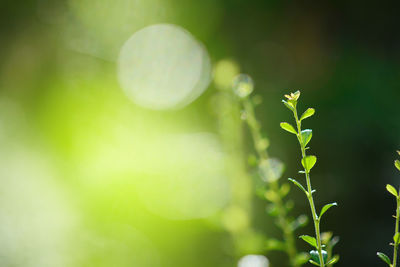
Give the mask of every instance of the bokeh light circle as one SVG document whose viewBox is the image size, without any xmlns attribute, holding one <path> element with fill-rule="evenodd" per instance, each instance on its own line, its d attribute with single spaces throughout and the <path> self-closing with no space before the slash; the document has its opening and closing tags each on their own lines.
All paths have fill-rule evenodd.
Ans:
<svg viewBox="0 0 400 267">
<path fill-rule="evenodd" d="M 238 267 L 269 267 L 269 259 L 262 255 L 246 255 L 239 260 Z"/>
<path fill-rule="evenodd" d="M 236 95 L 237 95 L 241 98 L 244 98 L 250 95 L 253 91 L 254 87 L 254 83 L 252 79 L 249 75 L 245 74 L 240 74 L 236 76 L 233 81 L 233 89 Z"/>
<path fill-rule="evenodd" d="M 186 105 L 198 97 L 207 87 L 210 81 L 211 75 L 211 64 L 207 51 L 189 32 L 178 26 L 170 24 L 158 24 L 146 27 L 133 34 L 125 43 L 121 49 L 118 61 L 118 75 L 120 84 L 127 96 L 137 104 L 152 109 L 163 109 L 178 108 Z"/>
<path fill-rule="evenodd" d="M 214 67 L 214 82 L 217 88 L 219 89 L 226 90 L 231 88 L 232 84 L 232 80 L 238 75 L 240 70 L 239 66 L 237 62 L 231 59 L 224 59 L 217 62 Z"/>
</svg>

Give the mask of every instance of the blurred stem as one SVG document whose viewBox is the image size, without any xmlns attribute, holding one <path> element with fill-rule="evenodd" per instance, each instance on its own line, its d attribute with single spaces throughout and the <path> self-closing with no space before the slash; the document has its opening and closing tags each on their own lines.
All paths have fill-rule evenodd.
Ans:
<svg viewBox="0 0 400 267">
<path fill-rule="evenodd" d="M 400 198 L 398 195 L 396 198 L 396 215 L 395 232 L 395 236 L 399 231 L 399 226 L 400 208 Z M 396 267 L 397 262 L 398 244 L 399 246 L 398 242 L 395 241 L 394 244 L 393 262 L 393 267 Z M 400 187 L 399 190 L 400 192 Z"/>
<path fill-rule="evenodd" d="M 277 197 L 273 203 L 275 204 L 278 210 L 278 214 L 277 221 L 282 231 L 286 247 L 286 252 L 288 255 L 291 266 L 297 267 L 302 266 L 296 263 L 296 259 L 297 251 L 295 244 L 295 240 L 293 231 L 287 217 L 288 215 L 282 198 L 279 191 L 279 185 L 276 180 L 268 183 L 270 189 L 277 193 Z M 269 155 L 266 148 L 262 148 L 260 144 L 265 140 L 269 143 L 267 139 L 262 137 L 261 132 L 261 127 L 255 115 L 254 106 L 250 99 L 248 97 L 242 100 L 243 104 L 247 123 L 249 127 L 252 137 L 254 146 L 256 151 L 259 158 L 259 162 L 265 161 L 268 169 L 270 173 L 270 167 L 268 164 Z"/>
<path fill-rule="evenodd" d="M 328 243 L 327 241 L 326 248 L 325 248 L 327 252 L 327 258 L 330 259 L 334 256 L 332 254 L 333 250 L 333 249 L 329 241 Z M 329 264 L 329 265 L 326 266 L 328 267 L 333 266 L 333 264 Z"/>
<path fill-rule="evenodd" d="M 315 204 L 314 203 L 310 175 L 309 170 L 308 172 L 306 168 L 304 168 L 307 185 L 307 196 L 311 210 L 312 216 L 314 223 L 315 232 L 316 236 L 317 244 L 317 248 L 319 256 L 320 264 L 321 267 L 324 267 L 324 262 L 322 253 L 322 249 L 320 229 L 320 220 L 316 212 Z M 297 127 L 297 134 L 298 140 L 300 144 L 302 156 L 303 159 L 305 159 L 307 155 L 306 154 L 306 150 L 301 133 L 301 122 L 298 117 L 297 111 L 297 107 L 295 105 L 293 112 Z"/>
</svg>

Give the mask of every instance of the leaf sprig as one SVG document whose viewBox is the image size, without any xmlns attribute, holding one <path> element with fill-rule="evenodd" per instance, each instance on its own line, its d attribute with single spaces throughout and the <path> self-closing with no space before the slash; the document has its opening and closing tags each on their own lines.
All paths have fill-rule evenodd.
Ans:
<svg viewBox="0 0 400 267">
<path fill-rule="evenodd" d="M 300 95 L 300 91 L 296 91 L 296 92 L 286 95 L 287 100 L 282 100 L 283 104 L 290 110 L 292 111 L 295 119 L 295 127 L 287 122 L 280 123 L 280 127 L 284 130 L 292 134 L 296 135 L 298 141 L 300 145 L 302 158 L 301 163 L 304 169 L 305 170 L 300 172 L 305 174 L 306 182 L 306 188 L 299 182 L 292 178 L 288 179 L 304 192 L 308 200 L 311 210 L 315 231 L 315 237 L 304 235 L 300 236 L 300 238 L 312 246 L 315 250 L 311 250 L 309 253 L 311 258 L 309 262 L 314 265 L 322 267 L 327 266 L 331 266 L 339 260 L 339 255 L 332 256 L 324 249 L 326 245 L 323 245 L 320 229 L 320 224 L 321 218 L 332 206 L 337 206 L 337 202 L 327 204 L 323 207 L 318 216 L 317 214 L 313 197 L 314 190 L 312 188 L 311 184 L 310 173 L 317 161 L 317 157 L 313 155 L 306 155 L 307 144 L 312 140 L 312 130 L 308 129 L 302 130 L 302 121 L 314 115 L 315 113 L 315 109 L 309 108 L 299 117 L 297 111 L 297 105 Z M 400 161 L 399 163 L 399 171 L 400 169 Z M 338 243 L 336 242 L 329 245 Z"/>
<path fill-rule="evenodd" d="M 392 217 L 396 218 L 395 219 L 395 232 L 393 236 L 393 242 L 389 244 L 394 247 L 393 252 L 393 263 L 387 255 L 381 252 L 377 252 L 377 256 L 390 267 L 396 267 L 397 263 L 398 253 L 398 249 L 400 242 L 399 222 L 400 218 L 400 187 L 398 191 L 392 185 L 388 184 L 386 186 L 386 190 L 395 197 L 396 201 L 396 215 Z M 400 161 L 396 159 L 394 162 L 395 167 L 400 171 Z M 400 155 L 400 150 L 396 152 Z"/>
</svg>

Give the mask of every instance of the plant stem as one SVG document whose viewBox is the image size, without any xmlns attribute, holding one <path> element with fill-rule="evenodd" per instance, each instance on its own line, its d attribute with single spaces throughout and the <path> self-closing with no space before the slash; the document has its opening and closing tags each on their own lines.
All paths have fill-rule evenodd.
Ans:
<svg viewBox="0 0 400 267">
<path fill-rule="evenodd" d="M 399 225 L 400 209 L 400 198 L 398 195 L 396 198 L 396 217 L 395 230 L 395 234 L 398 233 L 399 229 Z M 393 262 L 393 267 L 396 267 L 397 262 L 397 258 L 398 246 L 399 245 L 397 241 L 395 241 L 394 244 Z"/>
<path fill-rule="evenodd" d="M 286 246 L 286 252 L 288 255 L 291 266 L 295 267 L 299 267 L 302 265 L 297 264 L 296 261 L 297 250 L 295 246 L 295 240 L 293 231 L 289 222 L 287 218 L 287 212 L 284 206 L 283 200 L 279 193 L 279 185 L 277 181 L 270 181 L 269 185 L 272 190 L 278 193 L 276 199 L 274 203 L 279 211 L 278 218 L 278 224 L 282 230 L 284 239 Z M 260 132 L 261 127 L 255 116 L 254 107 L 250 99 L 247 98 L 243 100 L 243 104 L 245 111 L 246 118 L 252 137 L 255 149 L 260 160 L 260 161 L 264 161 L 268 164 L 269 155 L 266 149 L 261 147 L 260 145 L 264 140 Z M 270 171 L 269 165 L 267 168 Z"/>
<path fill-rule="evenodd" d="M 320 220 L 316 212 L 316 210 L 312 194 L 313 194 L 312 189 L 310 175 L 309 171 L 305 168 L 304 168 L 307 185 L 307 197 L 310 205 L 312 216 L 314 223 L 315 232 L 316 236 L 317 244 L 317 248 L 319 256 L 320 264 L 321 267 L 324 267 L 324 262 L 322 252 L 322 248 L 320 230 Z M 302 139 L 301 130 L 301 121 L 298 119 L 297 108 L 296 106 L 293 111 L 297 127 L 297 134 L 298 140 L 300 144 L 302 156 L 303 159 L 307 158 L 306 157 L 306 151 L 305 146 Z"/>
</svg>

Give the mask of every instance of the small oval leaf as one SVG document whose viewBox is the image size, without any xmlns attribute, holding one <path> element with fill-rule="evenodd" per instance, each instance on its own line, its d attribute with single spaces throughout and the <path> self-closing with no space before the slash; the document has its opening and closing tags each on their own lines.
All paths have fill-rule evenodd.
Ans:
<svg viewBox="0 0 400 267">
<path fill-rule="evenodd" d="M 294 111 L 294 108 L 293 103 L 289 102 L 287 102 L 284 100 L 282 100 L 283 104 L 289 109 L 292 111 Z"/>
<path fill-rule="evenodd" d="M 293 126 L 290 124 L 286 122 L 281 122 L 280 125 L 281 128 L 291 133 L 296 134 L 297 134 L 297 133 Z"/>
<path fill-rule="evenodd" d="M 379 258 L 390 266 L 391 266 L 391 262 L 388 256 L 383 253 L 379 252 L 377 252 L 377 255 Z"/>
<path fill-rule="evenodd" d="M 288 178 L 288 180 L 295 184 L 297 186 L 307 195 L 308 195 L 308 192 L 306 190 L 299 182 L 294 179 L 290 178 Z"/>
<path fill-rule="evenodd" d="M 301 115 L 300 120 L 306 119 L 306 118 L 310 117 L 315 114 L 315 109 L 313 108 L 309 108 Z"/>
<path fill-rule="evenodd" d="M 317 160 L 316 156 L 312 155 L 309 155 L 302 159 L 302 164 L 308 174 L 311 169 L 312 169 L 315 164 Z"/>
<path fill-rule="evenodd" d="M 312 260 L 309 260 L 309 264 L 310 263 L 316 266 L 320 266 L 318 263 Z"/>
<path fill-rule="evenodd" d="M 333 232 L 322 232 L 321 235 L 321 242 L 324 244 L 330 243 L 329 242 L 331 239 L 333 235 Z"/>
<path fill-rule="evenodd" d="M 400 233 L 398 232 L 393 236 L 393 240 L 396 245 L 398 245 L 400 242 Z"/>
<path fill-rule="evenodd" d="M 328 261 L 326 265 L 332 265 L 338 262 L 340 258 L 339 255 L 335 255 L 332 259 Z"/>
<path fill-rule="evenodd" d="M 295 266 L 300 266 L 305 264 L 309 259 L 309 257 L 308 253 L 306 253 L 302 252 L 304 253 L 300 253 L 296 255 L 294 262 L 297 265 Z"/>
<path fill-rule="evenodd" d="M 337 204 L 335 201 L 334 203 L 330 203 L 323 206 L 323 209 L 322 207 L 319 217 L 320 219 L 321 217 L 327 210 L 333 206 L 337 206 Z"/>
<path fill-rule="evenodd" d="M 304 129 L 306 130 L 302 130 L 301 133 L 303 145 L 305 147 L 310 141 L 312 137 L 312 130 L 310 129 Z"/>
<path fill-rule="evenodd" d="M 398 197 L 398 195 L 397 191 L 392 185 L 388 184 L 386 186 L 386 190 L 390 193 L 396 197 Z"/>
<path fill-rule="evenodd" d="M 307 235 L 302 235 L 298 237 L 300 238 L 315 248 L 317 248 L 317 242 L 315 238 Z"/>
<path fill-rule="evenodd" d="M 399 160 L 395 160 L 394 164 L 396 168 L 400 171 L 400 161 Z"/>
<path fill-rule="evenodd" d="M 290 185 L 287 183 L 285 183 L 280 187 L 279 192 L 281 196 L 281 197 L 285 197 L 290 191 Z"/>
<path fill-rule="evenodd" d="M 271 238 L 269 238 L 266 243 L 266 250 L 271 251 L 285 251 L 286 247 L 285 243 L 279 240 Z"/>
<path fill-rule="evenodd" d="M 269 190 L 265 192 L 264 195 L 264 196 L 268 201 L 275 202 L 280 198 L 278 194 L 274 191 L 273 190 Z"/>
<path fill-rule="evenodd" d="M 277 205 L 271 204 L 269 204 L 268 206 L 267 204 L 266 211 L 268 214 L 269 215 L 273 217 L 277 217 L 280 213 L 280 212 L 276 206 Z"/>
</svg>

